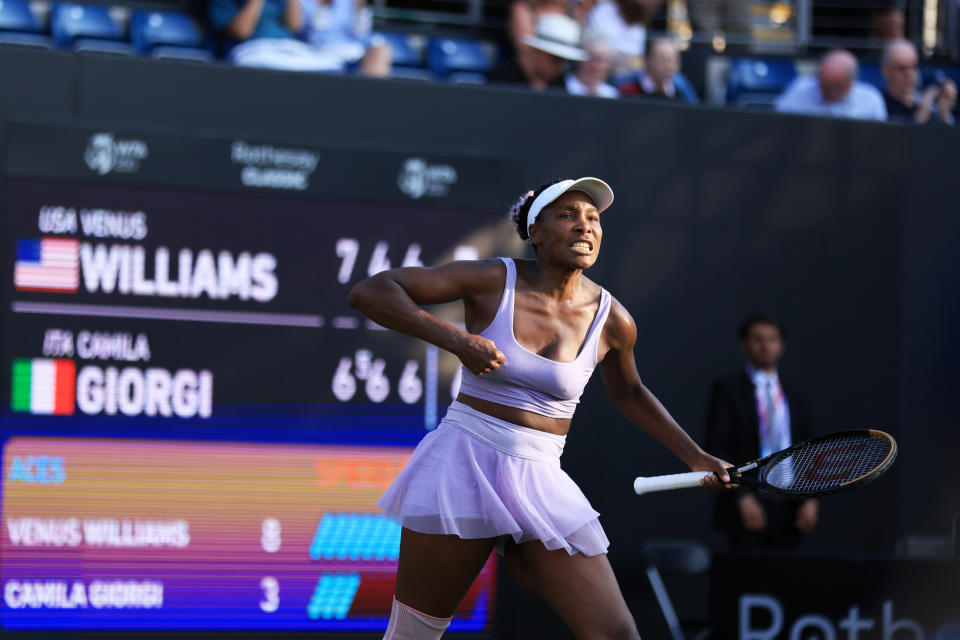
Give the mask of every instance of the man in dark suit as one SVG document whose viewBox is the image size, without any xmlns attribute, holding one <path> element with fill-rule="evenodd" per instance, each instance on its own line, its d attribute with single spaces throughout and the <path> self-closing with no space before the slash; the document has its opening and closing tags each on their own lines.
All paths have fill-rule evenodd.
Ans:
<svg viewBox="0 0 960 640">
<path fill-rule="evenodd" d="M 738 464 L 784 448 L 811 437 L 804 404 L 793 388 L 780 380 L 776 366 L 785 349 L 783 326 L 768 315 L 754 314 L 745 319 L 740 328 L 740 343 L 747 360 L 745 370 L 736 375 L 715 381 L 712 389 L 707 416 L 707 450 L 722 459 Z M 718 494 L 714 516 L 714 526 L 724 531 L 734 551 L 794 549 L 817 522 L 819 506 L 816 500 L 788 500 L 756 491 L 743 484 L 738 490 Z"/>
</svg>

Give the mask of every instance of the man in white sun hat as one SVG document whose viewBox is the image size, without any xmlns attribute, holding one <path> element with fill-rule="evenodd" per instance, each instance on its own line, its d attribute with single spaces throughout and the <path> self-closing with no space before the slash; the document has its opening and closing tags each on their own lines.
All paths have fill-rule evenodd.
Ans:
<svg viewBox="0 0 960 640">
<path fill-rule="evenodd" d="M 684 431 L 642 383 L 633 356 L 638 327 L 628 311 L 608 292 L 583 274 L 598 258 L 602 238 L 601 213 L 613 203 L 613 191 L 604 181 L 589 177 L 556 181 L 524 194 L 511 211 L 519 236 L 533 245 L 534 259 L 499 258 L 386 270 L 354 286 L 348 302 L 380 325 L 423 339 L 454 354 L 463 364 L 461 389 L 438 427 L 423 438 L 402 471 L 376 504 L 402 526 L 395 594 L 385 640 L 438 640 L 493 549 L 503 554 L 506 567 L 521 585 L 545 599 L 578 637 L 639 640 L 637 629 L 606 556 L 608 541 L 594 508 L 559 463 L 568 430 L 582 393 L 595 368 L 600 368 L 609 397 L 626 418 L 649 433 L 696 471 L 714 471 L 728 481 L 727 464 L 703 451 Z M 423 306 L 458 300 L 464 302 L 465 330 L 432 315 Z M 715 474 L 701 482 L 715 491 L 723 486 Z M 579 428 L 601 428 L 585 420 Z"/>
<path fill-rule="evenodd" d="M 562 14 L 550 13 L 542 16 L 537 20 L 535 33 L 523 37 L 517 45 L 516 57 L 492 71 L 488 78 L 489 83 L 520 83 L 538 91 L 549 89 L 565 90 L 563 76 L 571 61 L 585 61 L 588 57 L 586 53 L 580 46 L 581 30 L 579 25 L 574 19 Z"/>
</svg>

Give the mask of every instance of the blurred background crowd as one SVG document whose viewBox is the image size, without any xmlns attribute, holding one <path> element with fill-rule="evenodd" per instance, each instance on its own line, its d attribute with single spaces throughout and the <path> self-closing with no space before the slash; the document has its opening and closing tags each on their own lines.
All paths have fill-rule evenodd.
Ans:
<svg viewBox="0 0 960 640">
<path fill-rule="evenodd" d="M 0 45 L 44 47 L 298 71 L 403 78 L 412 81 L 500 86 L 610 98 L 654 100 L 934 125 L 953 125 L 960 68 L 960 3 L 956 0 L 427 0 L 165 0 L 129 0 L 85 5 L 34 0 L 4 0 L 0 5 Z"/>
</svg>

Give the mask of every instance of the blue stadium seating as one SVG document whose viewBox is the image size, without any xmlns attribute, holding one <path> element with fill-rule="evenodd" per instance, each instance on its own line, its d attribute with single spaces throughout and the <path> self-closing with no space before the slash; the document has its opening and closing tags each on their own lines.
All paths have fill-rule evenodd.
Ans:
<svg viewBox="0 0 960 640">
<path fill-rule="evenodd" d="M 210 52 L 204 49 L 206 39 L 203 31 L 194 19 L 187 14 L 175 12 L 145 11 L 133 11 L 130 22 L 130 37 L 135 52 L 146 55 L 161 47 L 165 57 L 174 57 L 178 53 L 175 48 L 182 48 L 191 50 L 183 52 L 183 58 L 210 57 Z"/>
<path fill-rule="evenodd" d="M 448 79 L 453 74 L 457 74 L 453 79 L 461 82 L 468 81 L 471 76 L 475 79 L 484 77 L 490 70 L 493 64 L 492 53 L 485 50 L 483 43 L 472 39 L 462 38 L 434 37 L 427 43 L 427 65 L 437 78 Z"/>
<path fill-rule="evenodd" d="M 432 81 L 434 77 L 424 66 L 423 43 L 423 36 L 397 32 L 376 32 L 372 39 L 373 44 L 385 43 L 390 46 L 392 53 L 392 59 L 391 78 L 424 82 Z"/>
<path fill-rule="evenodd" d="M 374 40 L 381 40 L 386 42 L 390 47 L 392 51 L 392 62 L 395 67 L 403 67 L 422 68 L 424 60 L 422 49 L 415 44 L 414 37 L 408 34 L 393 32 L 377 32 L 374 36 Z"/>
<path fill-rule="evenodd" d="M 122 54 L 130 52 L 130 46 L 123 42 L 124 34 L 121 25 L 111 14 L 108 7 L 103 5 L 82 5 L 69 3 L 55 4 L 51 10 L 50 25 L 53 41 L 57 46 L 82 51 L 93 51 Z"/>
<path fill-rule="evenodd" d="M 775 99 L 793 80 L 797 74 L 795 63 L 791 60 L 774 59 L 735 58 L 730 61 L 727 89 L 727 103 L 741 108 L 771 108 Z"/>
<path fill-rule="evenodd" d="M 41 31 L 41 26 L 39 21 L 30 8 L 29 3 L 25 0 L 2 0 L 0 3 L 0 30 L 5 31 L 12 31 L 37 33 Z"/>
<path fill-rule="evenodd" d="M 879 64 L 875 63 L 860 64 L 858 77 L 859 81 L 873 85 L 880 91 L 884 91 L 886 87 L 886 83 L 881 71 Z"/>
<path fill-rule="evenodd" d="M 40 21 L 31 9 L 28 0 L 0 0 L 0 44 L 8 44 L 49 47 L 51 43 L 49 39 L 41 34 L 43 30 Z"/>
</svg>

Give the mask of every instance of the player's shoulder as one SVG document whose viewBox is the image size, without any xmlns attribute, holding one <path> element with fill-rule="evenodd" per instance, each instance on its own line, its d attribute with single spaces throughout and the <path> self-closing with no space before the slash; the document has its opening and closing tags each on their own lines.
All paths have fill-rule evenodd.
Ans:
<svg viewBox="0 0 960 640">
<path fill-rule="evenodd" d="M 437 268 L 444 278 L 448 278 L 461 283 L 474 292 L 479 292 L 487 290 L 502 290 L 506 275 L 506 266 L 500 258 L 492 258 L 483 260 L 463 260 L 448 262 Z"/>
<path fill-rule="evenodd" d="M 615 344 L 619 343 L 631 346 L 635 342 L 637 334 L 637 328 L 635 320 L 623 304 L 614 296 L 610 293 L 610 306 L 606 321 L 604 325 L 604 331 L 608 339 L 611 343 Z"/>
</svg>

